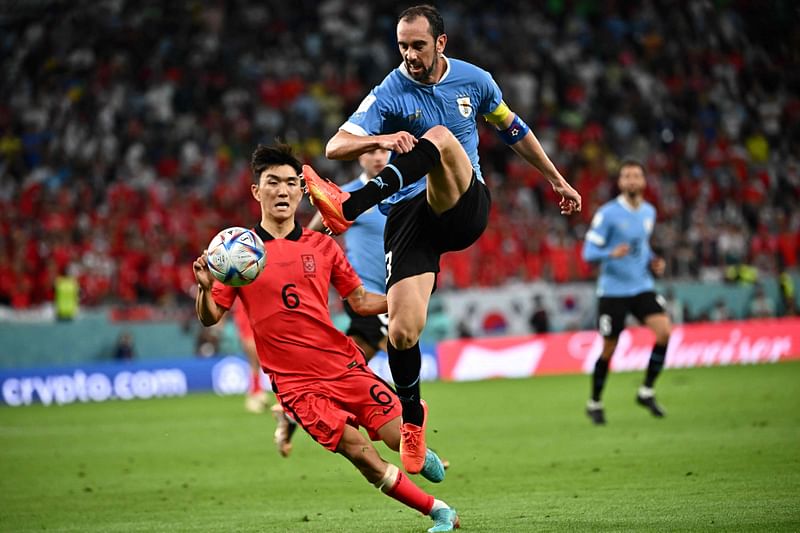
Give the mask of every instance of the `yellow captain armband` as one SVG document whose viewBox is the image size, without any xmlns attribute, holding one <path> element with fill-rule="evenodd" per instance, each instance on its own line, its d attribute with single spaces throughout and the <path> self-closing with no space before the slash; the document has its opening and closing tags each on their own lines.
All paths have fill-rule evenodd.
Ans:
<svg viewBox="0 0 800 533">
<path fill-rule="evenodd" d="M 495 110 L 489 113 L 484 115 L 485 120 L 493 125 L 502 126 L 511 112 L 511 111 L 505 102 L 502 100 Z"/>
</svg>

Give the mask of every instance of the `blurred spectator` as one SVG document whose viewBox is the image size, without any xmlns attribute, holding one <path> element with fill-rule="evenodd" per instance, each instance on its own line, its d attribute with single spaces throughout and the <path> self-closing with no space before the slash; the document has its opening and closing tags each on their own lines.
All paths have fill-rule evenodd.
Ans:
<svg viewBox="0 0 800 533">
<path fill-rule="evenodd" d="M 120 333 L 114 349 L 114 359 L 118 361 L 130 361 L 134 359 L 135 355 L 135 349 L 133 337 L 127 330 Z"/>
<path fill-rule="evenodd" d="M 721 297 L 715 304 L 709 313 L 709 320 L 713 322 L 719 322 L 731 320 L 733 318 L 725 300 Z"/>
<path fill-rule="evenodd" d="M 548 312 L 544 305 L 542 295 L 537 294 L 533 298 L 533 309 L 529 319 L 530 330 L 534 333 L 546 333 L 550 332 L 550 321 Z"/>
<path fill-rule="evenodd" d="M 72 320 L 76 317 L 79 307 L 79 288 L 77 279 L 73 276 L 69 275 L 65 273 L 56 277 L 54 281 L 54 299 L 55 315 L 58 321 L 68 321 Z"/>
<path fill-rule="evenodd" d="M 223 324 L 220 323 L 213 326 L 207 327 L 199 327 L 196 338 L 195 345 L 195 354 L 199 357 L 205 358 L 212 357 L 220 353 L 220 340 L 223 330 Z"/>
<path fill-rule="evenodd" d="M 794 281 L 789 273 L 784 271 L 780 275 L 778 279 L 779 281 L 779 287 L 783 308 L 783 315 L 788 316 L 794 316 L 796 313 L 795 286 Z"/>
<path fill-rule="evenodd" d="M 756 285 L 749 308 L 749 314 L 751 318 L 770 318 L 776 316 L 776 306 L 774 301 L 766 293 L 761 285 Z"/>
<path fill-rule="evenodd" d="M 458 338 L 464 339 L 468 339 L 474 336 L 471 325 L 475 315 L 476 309 L 475 305 L 471 303 L 456 326 L 456 333 Z"/>
<path fill-rule="evenodd" d="M 452 338 L 455 329 L 452 320 L 445 310 L 441 300 L 438 296 L 434 295 L 431 299 L 428 311 L 424 333 L 431 341 L 437 342 L 448 338 Z"/>
</svg>

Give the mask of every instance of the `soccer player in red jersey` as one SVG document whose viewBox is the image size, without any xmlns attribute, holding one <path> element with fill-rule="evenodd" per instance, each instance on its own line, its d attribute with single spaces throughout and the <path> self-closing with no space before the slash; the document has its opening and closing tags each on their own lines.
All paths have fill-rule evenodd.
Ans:
<svg viewBox="0 0 800 533">
<path fill-rule="evenodd" d="M 397 451 L 400 445 L 400 403 L 394 391 L 368 368 L 362 352 L 352 340 L 334 327 L 328 309 L 328 291 L 331 283 L 357 313 L 366 315 L 387 312 L 386 297 L 366 291 L 338 245 L 331 237 L 302 228 L 295 222 L 295 213 L 303 194 L 300 164 L 287 145 L 260 146 L 254 151 L 251 164 L 255 182 L 251 186 L 253 197 L 261 206 L 261 220 L 255 229 L 266 245 L 266 268 L 252 284 L 242 287 L 225 286 L 215 280 L 209 270 L 205 253 L 192 263 L 198 287 L 195 310 L 201 322 L 207 326 L 217 323 L 239 298 L 243 305 L 252 327 L 261 366 L 270 378 L 277 398 L 292 418 L 322 446 L 348 458 L 369 482 L 389 496 L 432 518 L 434 522 L 431 532 L 446 531 L 459 527 L 459 520 L 455 510 L 422 490 L 395 466 L 383 460 L 371 442 L 357 428 L 363 426 L 372 440 L 383 440 L 388 447 Z M 444 478 L 444 467 L 434 452 L 428 451 L 421 475 L 437 483 Z"/>
<path fill-rule="evenodd" d="M 245 409 L 250 412 L 257 413 L 262 413 L 270 404 L 267 392 L 263 390 L 261 365 L 258 357 L 254 334 L 246 312 L 242 303 L 232 307 L 232 316 L 239 335 L 239 339 L 250 366 L 250 381 L 245 400 Z M 271 412 L 276 421 L 276 428 L 274 432 L 274 441 L 281 456 L 288 457 L 292 449 L 291 438 L 296 428 L 296 423 L 287 416 L 280 404 L 277 403 L 271 406 Z"/>
<path fill-rule="evenodd" d="M 254 335 L 245 311 L 243 305 L 235 305 L 232 309 L 231 315 L 238 334 L 242 349 L 248 360 L 250 367 L 250 380 L 247 393 L 245 399 L 245 409 L 250 412 L 255 413 L 262 413 L 269 404 L 267 395 L 263 388 L 261 380 L 261 370 L 256 351 Z"/>
</svg>

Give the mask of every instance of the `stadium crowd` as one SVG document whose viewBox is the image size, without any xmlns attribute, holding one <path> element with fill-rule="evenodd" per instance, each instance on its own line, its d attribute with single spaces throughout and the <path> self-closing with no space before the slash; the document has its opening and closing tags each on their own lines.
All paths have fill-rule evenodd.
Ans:
<svg viewBox="0 0 800 533">
<path fill-rule="evenodd" d="M 323 145 L 381 76 L 400 62 L 394 41 L 395 2 L 335 1 L 179 3 L 147 4 L 118 0 L 105 2 L 36 2 L 0 16 L 0 302 L 21 309 L 52 299 L 54 278 L 65 271 L 79 279 L 82 304 L 150 302 L 166 305 L 191 302 L 184 294 L 194 283 L 190 262 L 220 228 L 257 221 L 257 204 L 245 197 L 249 176 L 247 156 L 258 142 L 286 139 L 323 175 L 351 178 L 355 170 L 324 159 Z M 446 54 L 467 59 L 493 73 L 511 107 L 527 120 L 559 168 L 584 197 L 583 213 L 569 219 L 559 216 L 552 190 L 485 127 L 481 135 L 481 160 L 494 200 L 489 229 L 471 250 L 445 257 L 440 287 L 495 286 L 511 280 L 586 280 L 594 273 L 580 258 L 581 241 L 594 210 L 615 194 L 614 178 L 619 157 L 633 155 L 647 164 L 650 199 L 660 212 L 653 245 L 667 260 L 668 277 L 694 278 L 745 262 L 770 275 L 797 267 L 800 238 L 800 39 L 792 3 L 736 1 L 575 2 L 439 2 L 449 38 Z M 311 207 L 304 203 L 302 223 L 312 217 Z"/>
</svg>

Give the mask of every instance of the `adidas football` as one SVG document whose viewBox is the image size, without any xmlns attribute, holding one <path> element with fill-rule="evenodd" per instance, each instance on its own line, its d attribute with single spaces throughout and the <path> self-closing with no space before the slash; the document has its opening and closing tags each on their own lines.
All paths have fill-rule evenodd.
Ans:
<svg viewBox="0 0 800 533">
<path fill-rule="evenodd" d="M 265 267 L 266 255 L 264 244 L 260 237 L 252 230 L 240 227 L 230 227 L 219 232 L 210 242 L 207 249 L 207 262 L 210 270 L 216 279 L 227 285 L 234 286 L 242 286 L 252 283 Z"/>
</svg>

